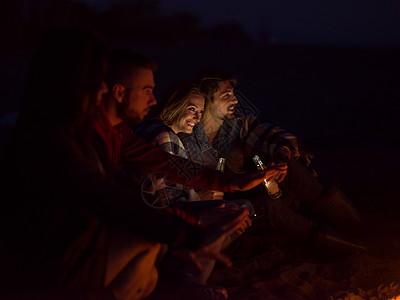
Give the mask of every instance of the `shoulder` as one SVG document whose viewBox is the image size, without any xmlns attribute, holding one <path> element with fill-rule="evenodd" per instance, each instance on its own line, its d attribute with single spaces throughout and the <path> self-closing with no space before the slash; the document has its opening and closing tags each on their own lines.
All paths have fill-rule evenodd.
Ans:
<svg viewBox="0 0 400 300">
<path fill-rule="evenodd" d="M 132 134 L 133 134 L 133 130 L 124 122 L 123 122 L 114 127 L 114 129 L 118 131 L 122 136 L 128 136 Z"/>
<path fill-rule="evenodd" d="M 151 141 L 153 144 L 158 145 L 168 144 L 170 143 L 179 144 L 180 141 L 178 136 L 171 130 L 170 130 L 164 129 L 166 130 L 159 130 L 156 135 L 154 135 Z"/>
<path fill-rule="evenodd" d="M 197 136 L 201 136 L 202 137 L 206 136 L 206 134 L 202 125 L 201 122 L 195 125 L 193 129 L 193 133 Z"/>
<path fill-rule="evenodd" d="M 152 142 L 156 145 L 160 146 L 163 150 L 173 155 L 181 156 L 182 157 L 187 158 L 187 153 L 185 148 L 182 142 L 178 136 L 171 129 L 170 131 L 162 132 L 155 137 L 154 138 Z"/>
<path fill-rule="evenodd" d="M 170 135 L 175 133 L 169 128 L 169 127 L 162 122 L 158 120 L 154 120 L 146 122 L 136 129 L 135 132 L 137 134 L 146 140 L 150 143 L 158 145 L 160 143 L 157 141 L 162 141 L 167 140 Z"/>
<path fill-rule="evenodd" d="M 199 141 L 203 140 L 204 138 L 207 139 L 205 132 L 200 122 L 194 126 L 192 133 L 186 133 L 182 132 L 178 133 L 178 135 L 182 142 L 186 145 L 186 143 L 196 143 Z"/>
<path fill-rule="evenodd" d="M 183 143 L 170 127 L 166 125 L 160 121 L 152 121 L 142 125 L 138 129 L 136 133 L 145 139 L 150 143 L 157 146 L 161 147 L 165 151 L 171 154 L 181 156 L 186 158 L 186 152 Z"/>
</svg>

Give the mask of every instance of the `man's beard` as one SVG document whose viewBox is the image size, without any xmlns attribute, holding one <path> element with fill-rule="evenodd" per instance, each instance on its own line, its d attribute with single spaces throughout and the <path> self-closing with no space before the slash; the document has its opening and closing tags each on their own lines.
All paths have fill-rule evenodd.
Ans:
<svg viewBox="0 0 400 300">
<path fill-rule="evenodd" d="M 226 120 L 230 120 L 235 118 L 236 117 L 235 113 L 231 113 L 233 114 L 229 114 L 225 115 L 223 119 Z"/>
<path fill-rule="evenodd" d="M 123 121 L 126 122 L 134 124 L 139 124 L 143 122 L 144 118 L 139 114 L 135 112 L 128 110 L 128 106 L 123 102 L 118 108 L 118 114 Z"/>
<path fill-rule="evenodd" d="M 144 117 L 139 116 L 141 115 L 135 114 L 124 114 L 122 117 L 122 119 L 126 122 L 134 124 L 139 124 L 143 122 L 144 121 Z"/>
</svg>

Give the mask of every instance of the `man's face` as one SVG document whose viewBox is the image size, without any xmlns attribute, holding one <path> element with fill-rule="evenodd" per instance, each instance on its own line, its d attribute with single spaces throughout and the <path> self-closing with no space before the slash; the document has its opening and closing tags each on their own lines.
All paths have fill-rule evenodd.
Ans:
<svg viewBox="0 0 400 300">
<path fill-rule="evenodd" d="M 213 117 L 219 119 L 224 119 L 225 117 L 230 118 L 234 118 L 235 107 L 238 101 L 234 94 L 234 89 L 229 81 L 223 81 L 218 83 L 219 88 L 217 92 L 213 96 L 214 100 L 210 107 L 210 112 Z"/>
<path fill-rule="evenodd" d="M 129 121 L 134 123 L 138 123 L 142 122 L 150 110 L 152 106 L 156 105 L 157 102 L 153 94 L 153 90 L 155 87 L 153 72 L 152 70 L 144 68 L 139 68 L 135 73 L 132 78 L 130 83 L 126 88 L 123 98 L 121 110 L 120 109 L 121 118 L 126 121 Z"/>
</svg>

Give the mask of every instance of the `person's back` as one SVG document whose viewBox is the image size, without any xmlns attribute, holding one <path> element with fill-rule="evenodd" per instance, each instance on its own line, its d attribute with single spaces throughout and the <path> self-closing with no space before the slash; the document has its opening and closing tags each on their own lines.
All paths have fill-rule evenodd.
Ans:
<svg viewBox="0 0 400 300">
<path fill-rule="evenodd" d="M 90 176 L 83 180 L 75 170 L 79 168 L 94 176 L 101 171 L 94 155 L 93 149 L 88 142 L 89 136 L 85 129 L 89 124 L 90 111 L 97 96 L 101 97 L 100 84 L 107 50 L 98 39 L 89 33 L 66 29 L 49 33 L 41 42 L 33 57 L 18 121 L 10 141 L 4 162 L 7 167 L 1 171 L 7 172 L 7 217 L 5 221 L 8 226 L 7 237 L 8 270 L 15 273 L 7 278 L 15 284 L 19 284 L 21 289 L 32 287 L 57 286 L 63 277 L 65 286 L 76 280 L 84 285 L 94 286 L 102 284 L 102 270 L 104 266 L 105 250 L 92 257 L 93 276 L 71 278 L 78 274 L 83 275 L 85 266 L 78 270 L 65 272 L 61 262 L 66 259 L 64 250 L 79 236 L 91 230 L 99 230 L 99 243 L 101 239 L 101 228 L 89 222 L 82 228 L 82 221 L 76 211 L 81 211 L 83 215 L 87 215 L 88 211 L 96 203 L 87 203 L 88 194 L 83 182 L 90 181 Z M 87 104 L 82 107 L 83 91 L 93 92 L 86 98 Z M 86 72 L 94 72 L 90 78 L 79 77 Z M 91 52 L 92 57 L 86 56 L 86 51 Z M 94 220 L 99 212 L 93 214 Z M 72 85 L 75 88 L 64 88 Z M 64 261 L 66 265 L 72 261 Z M 68 257 L 73 260 L 78 258 Z"/>
</svg>

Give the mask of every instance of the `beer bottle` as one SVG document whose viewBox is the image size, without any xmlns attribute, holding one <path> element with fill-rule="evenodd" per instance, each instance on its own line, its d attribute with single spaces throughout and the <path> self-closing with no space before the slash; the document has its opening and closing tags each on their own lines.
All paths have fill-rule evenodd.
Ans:
<svg viewBox="0 0 400 300">
<path fill-rule="evenodd" d="M 217 170 L 223 173 L 224 172 L 225 164 L 225 158 L 219 158 L 219 159 L 216 169 Z"/>
<path fill-rule="evenodd" d="M 267 191 L 269 195 L 272 199 L 277 199 L 282 196 L 282 192 L 279 186 L 274 177 L 271 177 L 267 179 L 264 179 L 263 184 Z M 253 160 L 258 170 L 265 170 L 266 168 L 262 161 L 261 160 L 258 155 L 254 155 Z"/>
</svg>

